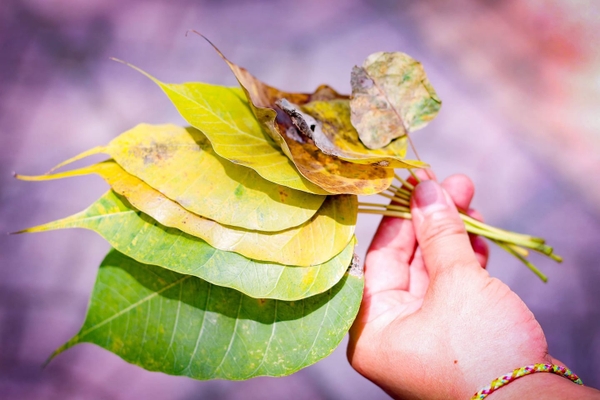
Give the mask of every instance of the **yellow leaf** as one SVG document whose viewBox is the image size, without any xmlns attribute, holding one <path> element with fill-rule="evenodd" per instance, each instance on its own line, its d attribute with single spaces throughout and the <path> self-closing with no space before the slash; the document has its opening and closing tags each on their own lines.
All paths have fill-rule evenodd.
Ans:
<svg viewBox="0 0 600 400">
<path fill-rule="evenodd" d="M 198 129 L 167 125 L 156 125 L 140 124 L 111 141 L 108 146 L 92 149 L 60 164 L 57 168 L 89 155 L 97 153 L 107 153 L 129 173 L 139 178 L 191 212 L 227 225 L 261 231 L 279 231 L 300 225 L 310 219 L 320 207 L 326 197 L 296 190 L 267 181 L 252 169 L 232 163 L 216 155 L 206 137 Z"/>
<path fill-rule="evenodd" d="M 247 230 L 223 225 L 190 212 L 148 185 L 138 178 L 128 173 L 115 162 L 109 160 L 88 167 L 56 174 L 36 176 L 26 176 L 16 175 L 18 179 L 33 181 L 43 181 L 90 174 L 98 174 L 108 183 L 115 192 L 123 196 L 137 209 L 147 214 L 165 226 L 175 228 L 204 240 L 215 248 L 226 251 L 233 251 L 251 259 L 274 262 L 287 265 L 308 266 L 322 264 L 335 256 L 345 248 L 352 238 L 356 222 L 357 208 L 356 196 L 349 195 L 329 196 L 314 216 L 302 225 L 279 232 L 263 232 Z"/>
<path fill-rule="evenodd" d="M 261 127 L 250 108 L 244 94 L 240 88 L 227 87 L 197 82 L 178 84 L 163 83 L 149 74 L 133 65 L 123 62 L 153 81 L 163 90 L 186 121 L 194 127 L 202 131 L 210 141 L 215 152 L 220 156 L 233 162 L 253 169 L 265 179 L 277 184 L 314 194 L 328 194 L 328 192 L 304 178 L 289 159 L 280 151 L 278 146 L 265 136 Z"/>
</svg>

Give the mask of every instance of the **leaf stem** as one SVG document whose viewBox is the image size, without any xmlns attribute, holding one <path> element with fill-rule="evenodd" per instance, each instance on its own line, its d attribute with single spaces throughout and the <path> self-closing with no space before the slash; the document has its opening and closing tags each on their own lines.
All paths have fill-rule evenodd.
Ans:
<svg viewBox="0 0 600 400">
<path fill-rule="evenodd" d="M 505 244 L 509 247 L 514 251 L 518 253 L 522 256 L 524 257 L 528 257 L 529 255 L 529 251 L 526 249 L 516 245 L 512 244 Z"/>
<path fill-rule="evenodd" d="M 379 203 L 375 203 L 359 202 L 359 206 L 376 207 L 382 207 L 386 209 L 386 210 L 399 211 L 406 212 L 410 212 L 410 210 L 408 206 L 388 205 L 383 204 Z"/>
<path fill-rule="evenodd" d="M 412 169 L 408 169 L 409 172 L 415 180 L 419 183 L 421 183 L 421 182 L 420 178 L 416 175 Z"/>
<path fill-rule="evenodd" d="M 395 173 L 394 175 L 397 180 L 401 182 L 404 187 L 405 187 L 410 191 L 414 190 L 414 186 Z"/>
<path fill-rule="evenodd" d="M 394 192 L 388 191 L 388 195 L 391 195 L 393 200 L 395 201 L 398 199 L 402 199 L 408 201 L 410 201 L 411 196 L 410 195 L 402 194 L 404 193 Z M 388 198 L 390 197 L 382 196 Z M 380 193 L 379 193 L 377 194 L 382 194 Z"/>
<path fill-rule="evenodd" d="M 546 283 L 548 280 L 547 276 L 540 271 L 537 267 L 516 251 L 513 248 L 502 242 L 494 241 L 497 245 L 520 260 L 535 274 L 544 282 Z"/>
<path fill-rule="evenodd" d="M 394 196 L 410 201 L 410 191 L 408 195 L 404 193 L 399 191 L 399 189 L 397 190 L 389 189 L 389 188 L 385 190 Z"/>
<path fill-rule="evenodd" d="M 406 205 L 409 206 L 410 204 L 409 200 L 395 196 L 390 195 L 385 193 L 379 192 L 381 193 L 377 193 L 382 196 L 400 204 Z"/>
<path fill-rule="evenodd" d="M 405 197 L 408 199 L 410 199 L 412 192 L 408 190 L 401 188 L 399 188 L 396 193 L 397 194 L 402 196 L 400 197 Z"/>
<path fill-rule="evenodd" d="M 553 248 L 545 244 L 545 239 L 505 230 L 488 225 L 460 211 L 460 216 L 467 232 L 487 238 L 522 262 L 543 281 L 547 283 L 547 277 L 532 263 L 526 258 L 530 255 L 528 249 L 539 252 L 558 262 L 562 262 L 562 258 L 553 253 Z M 384 197 L 398 204 L 388 204 L 359 202 L 358 213 L 373 214 L 408 219 L 412 219 L 410 207 L 410 200 L 414 186 L 395 173 L 395 178 L 402 183 L 402 187 L 391 185 L 387 191 L 394 194 L 378 193 Z M 409 172 L 417 182 L 421 181 L 410 168 Z"/>
<path fill-rule="evenodd" d="M 363 209 L 359 208 L 358 211 L 359 213 L 370 214 L 374 214 L 393 217 L 397 217 L 407 219 L 412 219 L 412 215 L 408 212 L 391 211 L 383 212 L 381 210 L 367 209 Z"/>
<path fill-rule="evenodd" d="M 529 248 L 540 252 L 544 254 L 549 256 L 552 252 L 552 248 L 546 245 L 535 242 L 518 237 L 514 237 L 513 235 L 507 234 L 502 235 L 492 231 L 487 231 L 473 226 L 469 224 L 465 224 L 468 232 L 489 238 L 497 241 L 506 242 Z"/>
<path fill-rule="evenodd" d="M 461 217 L 462 217 L 464 221 L 482 229 L 499 233 L 500 234 L 509 234 L 513 236 L 517 236 L 529 240 L 543 244 L 545 243 L 545 239 L 534 237 L 527 235 L 508 231 L 491 226 L 484 223 L 466 214 L 462 213 Z"/>
<path fill-rule="evenodd" d="M 486 229 L 487 225 L 481 223 L 481 225 L 474 225 L 470 222 L 471 218 L 463 214 L 460 214 L 461 218 L 465 224 L 466 230 L 470 233 L 479 235 L 493 240 L 500 241 L 532 249 L 540 252 L 549 256 L 552 254 L 552 248 L 548 246 L 533 240 L 526 236 L 506 231 L 499 231 Z M 394 205 L 385 205 L 377 203 L 362 203 L 361 201 L 360 206 L 384 208 L 379 210 L 375 209 L 369 213 L 377 213 L 388 216 L 396 216 L 391 213 L 401 212 L 402 213 L 411 213 L 407 203 L 405 207 Z"/>
<path fill-rule="evenodd" d="M 522 243 L 526 242 L 529 243 L 526 247 L 538 250 L 547 255 L 552 254 L 550 247 L 544 246 L 545 240 L 541 238 L 534 237 L 527 235 L 508 231 L 488 225 L 469 216 L 462 211 L 460 215 L 466 225 L 472 226 L 477 231 L 473 233 L 492 238 L 493 237 L 499 240 L 513 241 L 517 244 L 523 245 Z M 379 193 L 384 197 L 403 205 L 410 206 L 410 200 L 386 194 Z M 558 261 L 560 258 L 551 257 Z M 385 207 L 385 205 L 380 205 L 381 207 Z M 489 231 L 489 235 L 485 233 Z"/>
<path fill-rule="evenodd" d="M 460 215 L 465 225 L 467 232 L 488 238 L 506 251 L 515 256 L 545 282 L 547 281 L 547 277 L 529 261 L 525 258 L 529 255 L 528 248 L 546 255 L 556 261 L 561 262 L 563 258 L 554 254 L 552 247 L 545 245 L 541 239 L 528 236 L 495 228 L 476 220 L 469 216 L 461 213 Z M 378 203 L 359 202 L 359 213 L 380 215 L 408 219 L 412 218 L 408 205 L 389 205 Z"/>
</svg>

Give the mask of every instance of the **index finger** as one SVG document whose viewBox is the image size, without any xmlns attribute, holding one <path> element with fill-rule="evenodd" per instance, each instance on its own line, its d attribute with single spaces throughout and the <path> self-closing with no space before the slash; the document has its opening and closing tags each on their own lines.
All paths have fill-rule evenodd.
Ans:
<svg viewBox="0 0 600 400">
<path fill-rule="evenodd" d="M 391 290 L 408 290 L 409 282 L 409 266 L 416 248 L 416 239 L 413 226 L 410 220 L 394 217 L 383 217 L 367 251 L 365 262 L 365 298 L 380 292 Z"/>
</svg>

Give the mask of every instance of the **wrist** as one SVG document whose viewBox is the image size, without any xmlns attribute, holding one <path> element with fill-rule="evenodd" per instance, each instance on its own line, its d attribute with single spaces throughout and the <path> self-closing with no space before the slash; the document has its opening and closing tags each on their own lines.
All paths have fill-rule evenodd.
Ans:
<svg viewBox="0 0 600 400">
<path fill-rule="evenodd" d="M 510 374 L 517 368 L 534 364 L 546 364 L 550 363 L 549 359 L 540 358 L 531 363 L 532 358 L 526 357 L 488 357 L 487 359 L 470 362 L 468 367 L 462 369 L 462 387 L 456 389 L 455 393 L 460 394 L 457 398 L 464 399 L 471 399 L 473 395 L 482 389 L 487 387 L 493 383 L 498 387 L 499 378 Z M 501 391 L 505 386 L 509 386 L 513 384 L 517 381 L 527 379 L 527 375 L 520 378 L 516 379 L 509 384 L 507 383 L 496 391 Z M 534 373 L 533 375 L 554 375 L 549 373 Z M 490 394 L 486 399 L 495 400 Z M 568 383 L 574 384 L 559 376 L 555 376 L 563 379 Z"/>
<path fill-rule="evenodd" d="M 464 400 L 469 399 L 479 390 L 488 385 L 495 379 L 518 367 L 537 363 L 543 364 L 551 363 L 551 357 L 539 355 L 536 357 L 531 354 L 523 354 L 511 348 L 504 348 L 502 352 L 495 352 L 493 348 L 483 349 L 481 351 L 471 352 L 466 356 L 464 351 L 452 351 L 446 342 L 446 348 L 428 353 L 414 354 L 410 357 L 406 357 L 407 352 L 401 350 L 384 352 L 384 358 L 377 359 L 387 365 L 394 365 L 394 368 L 379 368 L 380 376 L 370 378 L 383 388 L 389 394 L 398 399 L 428 398 L 433 399 L 451 399 Z M 396 364 L 399 358 L 408 361 L 401 365 Z M 402 346 L 402 342 L 396 342 L 392 350 Z M 577 386 L 571 382 L 559 376 L 558 377 L 575 386 Z M 431 337 L 436 335 L 424 334 L 424 337 Z M 538 375 L 551 375 L 547 373 L 538 373 Z M 406 380 L 406 376 L 410 376 L 411 380 Z M 416 376 L 414 371 L 420 371 Z"/>
<path fill-rule="evenodd" d="M 594 389 L 579 385 L 561 376 L 551 373 L 535 373 L 530 375 L 524 376 L 509 383 L 488 396 L 485 400 L 510 400 L 518 398 L 522 400 L 535 399 L 543 399 L 547 400 L 558 399 L 563 400 L 576 399 L 580 400 L 587 399 L 599 399 L 600 393 Z"/>
<path fill-rule="evenodd" d="M 449 341 L 454 354 L 454 363 L 460 368 L 461 375 L 457 382 L 462 380 L 463 386 L 460 395 L 460 399 L 470 399 L 479 390 L 491 384 L 495 380 L 507 374 L 511 374 L 515 369 L 535 364 L 550 364 L 554 361 L 548 353 L 543 333 L 539 334 L 536 329 L 521 330 L 521 335 L 504 338 L 497 334 L 488 337 L 487 341 L 479 340 L 475 337 L 466 337 L 471 340 L 463 340 L 459 342 L 453 340 Z M 486 332 L 492 330 L 486 328 Z"/>
</svg>

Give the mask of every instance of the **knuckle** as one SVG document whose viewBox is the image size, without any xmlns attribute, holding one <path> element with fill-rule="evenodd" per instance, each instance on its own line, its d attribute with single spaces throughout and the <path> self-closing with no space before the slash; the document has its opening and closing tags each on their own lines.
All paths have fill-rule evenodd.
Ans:
<svg viewBox="0 0 600 400">
<path fill-rule="evenodd" d="M 427 246 L 443 238 L 458 235 L 464 235 L 466 232 L 464 225 L 459 221 L 449 216 L 445 216 L 441 218 L 432 219 L 425 221 L 425 225 L 421 236 L 420 241 L 423 246 Z"/>
</svg>

